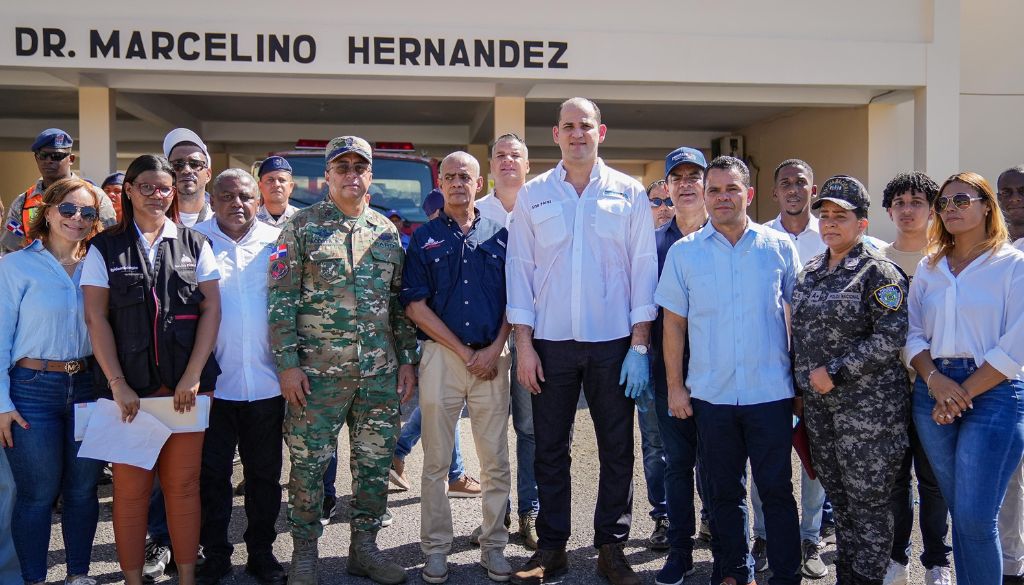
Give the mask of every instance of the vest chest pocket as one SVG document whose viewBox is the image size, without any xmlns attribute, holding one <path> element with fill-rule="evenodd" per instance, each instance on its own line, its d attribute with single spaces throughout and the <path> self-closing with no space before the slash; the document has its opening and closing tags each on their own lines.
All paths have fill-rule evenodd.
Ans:
<svg viewBox="0 0 1024 585">
<path fill-rule="evenodd" d="M 190 272 L 182 272 L 176 273 L 176 277 L 172 281 L 176 288 L 176 294 L 183 304 L 190 305 L 198 305 L 205 297 L 199 289 L 197 278 L 194 271 Z"/>
<path fill-rule="evenodd" d="M 115 273 L 110 275 L 109 280 L 109 304 L 111 309 L 119 309 L 144 303 L 146 292 L 144 279 L 142 275 L 136 275 L 120 273 Z"/>
</svg>

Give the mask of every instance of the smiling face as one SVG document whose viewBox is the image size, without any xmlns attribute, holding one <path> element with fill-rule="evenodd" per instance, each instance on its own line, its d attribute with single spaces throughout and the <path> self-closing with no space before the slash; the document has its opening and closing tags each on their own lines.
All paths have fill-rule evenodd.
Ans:
<svg viewBox="0 0 1024 585">
<path fill-rule="evenodd" d="M 780 169 L 773 190 L 773 198 L 779 203 L 780 211 L 784 214 L 795 216 L 800 215 L 808 211 L 811 200 L 816 193 L 816 188 L 813 184 L 813 175 L 801 165 L 791 164 Z"/>
<path fill-rule="evenodd" d="M 707 172 L 705 192 L 705 204 L 713 223 L 717 227 L 737 227 L 744 224 L 746 220 L 746 210 L 754 195 L 754 189 L 745 184 L 739 171 L 735 169 L 712 168 Z"/>
<path fill-rule="evenodd" d="M 998 200 L 1006 221 L 1011 224 L 1024 224 L 1024 174 L 1013 170 L 1003 173 L 998 180 Z"/>
<path fill-rule="evenodd" d="M 529 171 L 529 161 L 523 145 L 518 141 L 511 139 L 504 139 L 496 142 L 492 150 L 492 155 L 490 163 L 491 172 L 494 176 L 496 187 L 518 187 L 525 183 L 526 176 Z"/>
<path fill-rule="evenodd" d="M 160 220 L 164 219 L 175 195 L 174 187 L 175 181 L 173 176 L 163 171 L 149 170 L 139 174 L 132 183 L 125 182 L 124 188 L 131 202 L 134 216 L 139 219 Z M 143 188 L 149 192 L 150 187 L 154 189 L 151 196 L 147 196 L 142 193 Z M 160 190 L 170 190 L 170 196 L 161 196 Z"/>
<path fill-rule="evenodd" d="M 69 203 L 79 208 L 89 207 L 94 215 L 98 213 L 98 203 L 95 195 L 85 188 L 80 188 L 70 192 L 56 205 L 51 206 L 46 210 L 45 217 L 49 228 L 47 237 L 56 240 L 65 240 L 71 242 L 79 242 L 85 239 L 93 229 L 98 219 L 94 216 L 93 220 L 87 220 L 82 217 L 82 212 L 80 208 L 71 218 L 65 218 L 59 213 L 58 206 L 63 203 Z"/>
<path fill-rule="evenodd" d="M 951 203 L 944 209 L 937 212 L 947 232 L 955 236 L 965 234 L 978 230 L 985 234 L 985 221 L 987 214 L 991 211 L 988 202 L 983 200 L 970 201 L 966 208 L 961 209 Z M 952 198 L 959 194 L 963 194 L 972 198 L 981 197 L 975 188 L 968 184 L 960 181 L 953 181 L 945 186 L 937 198 L 937 202 L 944 197 Z"/>
<path fill-rule="evenodd" d="M 599 122 L 596 112 L 584 102 L 570 101 L 564 105 L 560 112 L 558 125 L 553 128 L 553 136 L 555 143 L 559 145 L 561 152 L 562 160 L 568 163 L 593 163 L 597 159 L 598 145 L 604 140 L 607 130 L 606 126 Z"/>
<path fill-rule="evenodd" d="M 669 173 L 666 178 L 668 193 L 677 209 L 685 213 L 695 213 L 705 208 L 705 183 L 704 170 L 698 164 L 684 163 L 675 166 Z"/>
<path fill-rule="evenodd" d="M 844 253 L 854 245 L 867 228 L 867 220 L 857 218 L 855 211 L 846 209 L 831 201 L 823 201 L 819 210 L 819 226 L 821 238 L 833 254 Z"/>
<path fill-rule="evenodd" d="M 919 191 L 912 191 L 908 190 L 898 195 L 894 196 L 890 207 L 887 211 L 891 219 L 901 233 L 921 233 L 927 230 L 928 224 L 932 214 L 932 209 L 925 194 Z"/>
</svg>

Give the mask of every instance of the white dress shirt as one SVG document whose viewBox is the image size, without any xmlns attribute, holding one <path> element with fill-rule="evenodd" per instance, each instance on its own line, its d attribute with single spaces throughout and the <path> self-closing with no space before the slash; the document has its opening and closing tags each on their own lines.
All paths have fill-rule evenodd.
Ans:
<svg viewBox="0 0 1024 585">
<path fill-rule="evenodd" d="M 506 211 L 501 201 L 495 195 L 493 190 L 490 193 L 476 200 L 474 205 L 482 217 L 492 220 L 508 228 L 511 212 Z"/>
<path fill-rule="evenodd" d="M 909 330 L 905 354 L 906 363 L 924 350 L 930 350 L 932 358 L 971 357 L 979 367 L 986 362 L 1010 379 L 1024 379 L 1024 294 L 1024 253 L 1007 244 L 990 254 L 986 253 L 973 261 L 955 277 L 950 271 L 945 257 L 933 267 L 929 266 L 929 258 L 925 257 L 918 266 L 909 291 Z"/>
<path fill-rule="evenodd" d="M 657 284 L 657 260 L 654 232 L 646 193 L 639 181 L 606 166 L 599 158 L 592 169 L 589 183 L 581 196 L 565 179 L 566 172 L 561 162 L 553 169 L 526 183 L 519 192 L 509 225 L 509 246 L 506 264 L 509 323 L 533 326 L 535 338 L 547 340 L 606 341 L 629 336 L 633 324 L 655 320 L 654 290 Z"/>
<path fill-rule="evenodd" d="M 276 240 L 281 230 L 256 220 L 244 238 L 236 242 L 219 228 L 215 218 L 195 225 L 194 229 L 209 237 L 221 275 L 219 283 L 222 313 L 215 349 L 215 356 L 222 371 L 216 382 L 215 398 L 233 401 L 253 401 L 279 396 L 281 393 L 270 345 L 267 302 L 269 257 L 276 248 Z"/>
<path fill-rule="evenodd" d="M 296 207 L 286 203 L 286 207 L 284 213 L 276 219 L 270 213 L 263 205 L 259 206 L 256 216 L 257 220 L 274 227 L 280 227 L 287 223 L 290 219 L 299 209 Z"/>
<path fill-rule="evenodd" d="M 101 254 L 95 247 L 90 247 L 84 260 L 80 284 L 105 288 L 109 288 L 109 275 L 106 263 Z M 164 239 L 177 239 L 179 227 L 170 220 L 165 220 L 160 236 L 150 245 L 136 224 L 133 224 L 137 232 L 139 241 L 148 260 L 150 268 L 154 267 L 159 244 Z M 211 248 L 208 243 L 202 247 L 199 257 L 196 261 L 196 274 L 198 283 L 221 278 Z"/>
<path fill-rule="evenodd" d="M 814 257 L 824 252 L 827 248 L 820 235 L 819 221 L 815 216 L 811 215 L 805 229 L 799 234 L 793 234 L 787 231 L 782 222 L 781 214 L 775 218 L 763 224 L 787 235 L 796 247 L 801 264 L 806 264 Z"/>
</svg>

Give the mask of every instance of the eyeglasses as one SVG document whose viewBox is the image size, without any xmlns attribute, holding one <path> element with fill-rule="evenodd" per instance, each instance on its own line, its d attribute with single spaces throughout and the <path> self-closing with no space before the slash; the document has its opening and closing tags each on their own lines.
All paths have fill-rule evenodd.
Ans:
<svg viewBox="0 0 1024 585">
<path fill-rule="evenodd" d="M 57 211 L 63 218 L 70 219 L 80 213 L 82 219 L 86 221 L 95 221 L 98 217 L 98 212 L 96 207 L 92 206 L 78 206 L 72 203 L 66 202 L 57 205 Z"/>
<path fill-rule="evenodd" d="M 666 180 L 668 184 L 676 185 L 677 184 L 684 184 L 691 185 L 699 183 L 703 180 L 703 176 L 699 175 L 680 176 L 678 175 L 669 175 Z"/>
<path fill-rule="evenodd" d="M 673 201 L 669 198 L 662 198 L 654 197 L 649 200 L 651 208 L 656 208 L 660 207 L 664 205 L 670 208 L 674 207 Z"/>
<path fill-rule="evenodd" d="M 952 196 L 940 196 L 935 201 L 935 207 L 938 212 L 942 213 L 949 210 L 950 204 L 957 209 L 965 209 L 969 207 L 973 201 L 978 201 L 983 199 L 982 197 L 972 196 L 966 193 L 958 193 Z"/>
<path fill-rule="evenodd" d="M 357 163 L 353 165 L 347 164 L 337 164 L 332 166 L 333 170 L 342 175 L 348 175 L 349 173 L 353 173 L 358 176 L 361 176 L 370 170 L 370 165 L 366 163 Z"/>
<path fill-rule="evenodd" d="M 59 162 L 70 156 L 72 152 L 61 152 L 63 151 L 51 152 L 37 151 L 33 153 L 37 160 Z"/>
<path fill-rule="evenodd" d="M 143 196 L 148 197 L 158 196 L 164 198 L 170 197 L 174 190 L 173 186 L 165 187 L 159 187 L 155 185 L 146 183 L 138 183 L 140 184 L 134 185 Z"/>
<path fill-rule="evenodd" d="M 173 161 L 169 161 L 172 167 L 175 172 L 181 172 L 188 168 L 194 171 L 201 171 L 208 168 L 208 164 L 204 161 L 197 159 L 178 159 Z"/>
</svg>

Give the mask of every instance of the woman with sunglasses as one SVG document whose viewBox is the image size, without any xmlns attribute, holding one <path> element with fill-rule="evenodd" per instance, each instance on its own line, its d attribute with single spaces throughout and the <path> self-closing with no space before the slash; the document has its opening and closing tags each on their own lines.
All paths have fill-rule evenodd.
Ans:
<svg viewBox="0 0 1024 585">
<path fill-rule="evenodd" d="M 13 537 L 24 583 L 41 583 L 46 580 L 48 550 L 51 532 L 51 509 L 58 496 L 63 496 L 62 528 L 67 566 L 66 584 L 91 585 L 97 582 L 88 577 L 92 547 L 98 519 L 97 481 L 102 462 L 77 457 L 80 442 L 74 440 L 73 404 L 93 400 L 93 374 L 90 370 L 91 347 L 85 323 L 83 299 L 78 287 L 88 240 L 101 229 L 97 211 L 102 193 L 82 179 L 70 178 L 52 183 L 43 195 L 40 208 L 28 228 L 31 245 L 0 259 L 0 348 L 0 443 L 6 450 L 16 488 L 12 527 Z"/>
<path fill-rule="evenodd" d="M 220 370 L 211 354 L 220 320 L 219 274 L 209 241 L 202 234 L 174 223 L 177 212 L 173 170 L 165 158 L 146 154 L 133 161 L 125 173 L 122 222 L 93 241 L 85 261 L 81 283 L 84 291 L 86 319 L 102 381 L 98 393 L 117 402 L 124 422 L 131 423 L 139 412 L 141 397 L 173 396 L 175 410 L 186 412 L 194 406 L 197 392 L 212 392 Z M 200 526 L 199 476 L 204 432 L 173 433 L 163 446 L 153 470 L 114 463 L 113 525 L 118 557 L 127 585 L 141 585 L 149 500 L 155 473 L 159 473 L 165 503 L 173 553 L 182 585 L 194 585 Z"/>
<path fill-rule="evenodd" d="M 1001 584 L 1001 554 L 996 520 L 1010 479 L 1024 452 L 1024 294 L 1024 254 L 1007 243 L 1008 230 L 990 185 L 982 176 L 964 171 L 946 179 L 934 204 L 939 221 L 933 222 L 930 229 L 930 254 L 920 262 L 909 292 L 909 333 L 904 355 L 917 372 L 912 409 L 916 428 L 952 517 L 953 548 L 958 582 L 976 585 Z"/>
</svg>

